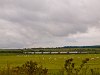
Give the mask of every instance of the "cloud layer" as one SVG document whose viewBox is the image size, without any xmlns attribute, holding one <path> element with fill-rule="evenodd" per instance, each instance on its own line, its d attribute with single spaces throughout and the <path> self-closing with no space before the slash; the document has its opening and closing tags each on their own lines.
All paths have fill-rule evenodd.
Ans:
<svg viewBox="0 0 100 75">
<path fill-rule="evenodd" d="M 100 0 L 8 0 L 0 0 L 0 48 L 14 48 L 33 47 L 51 47 L 69 45 L 91 45 L 100 44 L 100 39 L 99 41 L 100 35 L 99 36 L 100 28 Z"/>
</svg>

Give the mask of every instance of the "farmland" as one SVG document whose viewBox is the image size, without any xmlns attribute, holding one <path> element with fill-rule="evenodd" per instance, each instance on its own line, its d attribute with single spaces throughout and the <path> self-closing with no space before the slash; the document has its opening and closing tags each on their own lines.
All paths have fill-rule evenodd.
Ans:
<svg viewBox="0 0 100 75">
<path fill-rule="evenodd" d="M 76 65 L 82 64 L 81 63 L 81 61 L 86 58 L 89 58 L 90 60 L 87 65 L 91 66 L 89 67 L 99 68 L 100 66 L 100 54 L 68 54 L 64 55 L 66 54 L 62 55 L 29 55 L 19 54 L 21 55 L 15 54 L 8 54 L 4 55 L 6 54 L 1 54 L 0 57 L 0 67 L 4 67 L 8 64 L 10 64 L 10 66 L 15 66 L 20 65 L 24 63 L 29 60 L 35 61 L 39 63 L 41 66 L 42 64 L 44 68 L 45 67 L 49 69 L 60 69 L 64 67 L 64 63 L 66 59 L 73 58 L 75 63 L 78 63 Z"/>
<path fill-rule="evenodd" d="M 76 68 L 80 68 L 78 67 L 83 65 L 81 64 L 85 64 L 86 68 L 84 66 L 85 70 L 80 71 L 82 72 L 86 71 L 87 67 L 89 68 L 89 73 L 85 74 L 88 75 L 91 75 L 92 72 L 90 71 L 93 70 L 93 72 L 93 73 L 95 72 L 94 70 L 96 70 L 96 73 L 98 73 L 98 74 L 92 74 L 93 75 L 99 75 L 100 67 L 100 52 L 99 48 L 45 48 L 47 49 L 43 48 L 36 48 L 34 49 L 18 49 L 12 50 L 14 49 L 10 50 L 11 49 L 7 50 L 2 50 L 1 48 L 0 53 L 0 70 L 5 70 L 5 68 L 7 69 L 8 66 L 8 68 L 11 67 L 22 66 L 25 62 L 30 61 L 32 63 L 31 61 L 36 62 L 40 67 L 42 64 L 42 67 L 48 69 L 48 73 L 50 73 L 47 75 L 67 75 L 65 74 L 60 74 L 59 70 L 63 71 L 61 70 L 67 71 L 67 69 L 65 69 L 65 63 L 67 64 L 68 72 L 70 72 L 70 70 L 76 70 Z M 70 67 L 68 69 L 68 63 L 75 64 L 74 67 L 75 65 L 75 69 L 74 69 L 74 68 L 70 69 L 71 65 L 69 64 Z M 87 61 L 82 61 L 85 59 L 89 59 L 88 63 Z M 5 74 L 1 72 L 0 74 L 4 75 L 7 75 Z M 28 75 L 30 74 L 26 74 L 26 71 L 25 74 L 20 74 L 23 75 Z M 72 62 L 68 60 L 72 60 L 73 58 L 73 61 Z M 19 74 L 21 73 L 17 74 L 15 75 L 21 75 Z M 9 70 L 8 70 L 7 70 L 6 74 Z M 70 73 L 70 75 L 74 75 L 72 74 Z M 8 75 L 12 75 L 14 74 L 10 74 Z M 83 75 L 84 75 L 84 73 L 82 73 Z M 74 72 L 76 71 L 71 71 Z M 79 74 L 74 74 L 77 75 Z M 11 70 L 10 72 L 12 72 Z M 84 52 L 86 53 L 83 53 Z M 29 62 L 28 63 L 29 65 Z"/>
</svg>

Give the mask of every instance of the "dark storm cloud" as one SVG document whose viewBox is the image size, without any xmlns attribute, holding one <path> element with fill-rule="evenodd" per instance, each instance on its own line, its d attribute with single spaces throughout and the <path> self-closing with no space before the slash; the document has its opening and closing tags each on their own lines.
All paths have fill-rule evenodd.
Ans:
<svg viewBox="0 0 100 75">
<path fill-rule="evenodd" d="M 34 47 L 43 46 L 43 47 L 48 46 L 62 46 L 67 44 L 68 43 L 73 43 L 72 41 L 76 42 L 77 39 L 71 38 L 69 40 L 68 36 L 72 35 L 76 35 L 78 33 L 82 34 L 86 33 L 89 35 L 88 30 L 94 27 L 96 29 L 100 27 L 100 0 L 8 0 L 0 0 L 0 43 L 1 41 L 0 46 L 2 48 L 6 47 L 7 48 L 15 47 L 14 48 L 30 47 Z M 86 35 L 85 37 L 87 37 Z M 99 38 L 98 36 L 97 38 Z M 66 39 L 68 40 L 65 40 Z M 59 40 L 61 41 L 58 41 Z"/>
</svg>

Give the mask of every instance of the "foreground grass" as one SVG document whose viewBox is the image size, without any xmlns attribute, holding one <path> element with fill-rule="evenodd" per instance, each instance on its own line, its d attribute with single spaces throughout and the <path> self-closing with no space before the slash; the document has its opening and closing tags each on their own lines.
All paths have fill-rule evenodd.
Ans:
<svg viewBox="0 0 100 75">
<path fill-rule="evenodd" d="M 1 54 L 0 57 L 0 66 L 1 70 L 2 68 L 7 66 L 8 63 L 10 66 L 19 66 L 23 64 L 24 63 L 29 60 L 36 61 L 38 64 L 43 65 L 44 69 L 46 66 L 46 68 L 51 69 L 61 69 L 65 66 L 63 65 L 66 59 L 72 58 L 75 60 L 73 62 L 77 63 L 77 65 L 80 65 L 82 60 L 86 58 L 89 58 L 90 60 L 87 65 L 88 65 L 93 68 L 99 68 L 100 66 L 100 54 L 77 54 L 63 55 L 24 55 L 12 54 L 8 55 L 10 54 Z"/>
<path fill-rule="evenodd" d="M 100 75 L 99 70 L 100 72 L 100 54 L 78 54 L 62 55 L 30 55 L 14 54 L 0 54 L 0 68 L 1 72 L 0 72 L 1 74 L 0 75 Z M 32 62 L 30 66 L 29 62 L 25 62 L 28 61 L 32 60 L 33 62 L 37 62 L 38 66 L 36 70 L 36 72 L 34 72 L 34 65 L 32 65 Z M 84 62 L 83 65 L 84 63 L 85 65 L 86 66 L 81 69 L 80 70 L 80 65 L 82 65 L 82 59 L 83 61 L 85 58 L 89 58 L 88 64 L 87 62 L 86 64 Z M 71 64 L 75 63 L 75 64 L 74 68 L 73 65 Z M 74 60 L 69 61 L 70 59 L 71 58 Z M 45 73 L 45 71 L 47 71 L 48 69 L 48 72 Z M 66 60 L 66 64 L 65 62 Z M 65 63 L 65 67 L 64 65 Z M 35 73 L 37 74 L 34 74 Z"/>
<path fill-rule="evenodd" d="M 0 71 L 0 75 L 100 75 L 100 68 L 90 67 L 92 65 L 88 65 L 88 62 L 91 60 L 88 58 L 86 58 L 82 60 L 80 65 L 78 65 L 80 64 L 76 65 L 78 63 L 73 62 L 74 59 L 72 58 L 68 58 L 70 59 L 66 59 L 63 65 L 65 66 L 61 69 L 52 69 L 52 72 L 50 69 L 44 68 L 42 68 L 44 67 L 36 62 L 31 61 L 33 60 L 27 61 L 23 64 L 19 66 L 15 66 L 11 67 L 8 63 L 6 66 L 7 67 L 2 68 Z"/>
</svg>

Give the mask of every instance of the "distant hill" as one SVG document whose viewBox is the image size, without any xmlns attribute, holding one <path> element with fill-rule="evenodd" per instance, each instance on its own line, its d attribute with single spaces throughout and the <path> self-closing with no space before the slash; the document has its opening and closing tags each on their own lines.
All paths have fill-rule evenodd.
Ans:
<svg viewBox="0 0 100 75">
<path fill-rule="evenodd" d="M 92 46 L 65 46 L 62 48 L 100 48 L 100 45 L 94 45 Z"/>
</svg>

